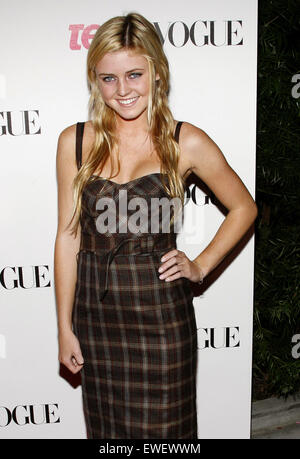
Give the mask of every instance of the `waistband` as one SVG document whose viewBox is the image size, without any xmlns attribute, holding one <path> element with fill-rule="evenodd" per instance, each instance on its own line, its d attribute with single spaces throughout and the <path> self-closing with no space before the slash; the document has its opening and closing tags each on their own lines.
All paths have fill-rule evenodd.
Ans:
<svg viewBox="0 0 300 459">
<path fill-rule="evenodd" d="M 80 250 L 91 251 L 99 254 L 103 254 L 109 251 L 116 250 L 123 254 L 137 254 L 147 252 L 157 251 L 176 244 L 176 233 L 139 234 L 133 234 L 129 236 L 127 234 L 123 236 L 121 235 L 116 236 L 110 233 L 99 236 L 91 235 L 87 233 L 82 233 L 81 237 Z"/>
<path fill-rule="evenodd" d="M 98 281 L 99 300 L 103 299 L 108 290 L 108 273 L 109 267 L 114 257 L 123 254 L 133 255 L 144 254 L 151 254 L 151 252 L 159 251 L 163 250 L 168 251 L 176 248 L 176 233 L 164 233 L 141 235 L 134 235 L 129 238 L 127 234 L 123 237 L 119 236 L 117 240 L 113 235 L 108 236 L 102 235 L 99 239 L 84 232 L 81 237 L 81 242 L 80 249 L 76 256 L 78 262 L 78 256 L 84 253 L 90 253 L 97 258 L 95 265 L 96 266 Z"/>
</svg>

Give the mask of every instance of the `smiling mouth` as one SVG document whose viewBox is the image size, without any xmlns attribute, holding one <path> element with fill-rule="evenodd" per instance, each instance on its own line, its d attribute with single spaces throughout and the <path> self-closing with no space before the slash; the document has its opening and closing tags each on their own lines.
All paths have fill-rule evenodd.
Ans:
<svg viewBox="0 0 300 459">
<path fill-rule="evenodd" d="M 118 99 L 118 103 L 123 106 L 132 106 L 137 100 L 139 96 L 136 96 L 136 97 L 128 99 L 122 99 L 124 100 Z"/>
</svg>

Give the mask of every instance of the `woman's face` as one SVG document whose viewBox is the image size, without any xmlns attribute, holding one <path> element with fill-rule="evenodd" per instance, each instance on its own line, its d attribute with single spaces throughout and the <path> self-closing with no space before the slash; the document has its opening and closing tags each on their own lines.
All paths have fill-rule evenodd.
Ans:
<svg viewBox="0 0 300 459">
<path fill-rule="evenodd" d="M 123 50 L 116 52 L 108 53 L 100 60 L 96 66 L 96 73 L 100 92 L 105 103 L 114 110 L 119 117 L 126 120 L 131 120 L 143 116 L 147 117 L 148 96 L 150 87 L 149 82 L 149 72 L 148 63 L 145 57 L 130 50 Z"/>
</svg>

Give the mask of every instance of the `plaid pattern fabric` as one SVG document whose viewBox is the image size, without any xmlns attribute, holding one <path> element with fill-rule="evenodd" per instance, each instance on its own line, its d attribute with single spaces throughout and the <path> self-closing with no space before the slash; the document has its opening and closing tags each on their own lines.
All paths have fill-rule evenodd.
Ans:
<svg viewBox="0 0 300 459">
<path fill-rule="evenodd" d="M 159 279 L 158 269 L 162 255 L 176 247 L 176 233 L 109 233 L 101 234 L 97 231 L 95 220 L 99 213 L 96 209 L 97 200 L 103 196 L 112 196 L 117 203 L 120 189 L 126 190 L 129 198 L 138 196 L 143 197 L 148 201 L 152 198 L 166 196 L 159 173 L 153 173 L 122 185 L 99 177 L 87 183 L 82 195 L 81 244 L 77 257 L 77 277 L 73 313 L 73 329 L 79 340 L 85 362 L 81 371 L 83 403 L 88 438 L 98 439 L 109 438 L 136 439 L 188 439 L 197 438 L 196 386 L 197 352 L 197 332 L 190 281 L 184 277 L 169 282 Z"/>
</svg>

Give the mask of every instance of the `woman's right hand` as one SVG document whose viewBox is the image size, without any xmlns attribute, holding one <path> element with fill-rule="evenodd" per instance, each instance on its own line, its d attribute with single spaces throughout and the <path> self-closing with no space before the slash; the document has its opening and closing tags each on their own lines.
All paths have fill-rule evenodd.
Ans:
<svg viewBox="0 0 300 459">
<path fill-rule="evenodd" d="M 59 332 L 59 362 L 63 364 L 74 374 L 78 373 L 82 368 L 84 361 L 81 351 L 79 342 L 73 331 L 69 331 Z"/>
</svg>

